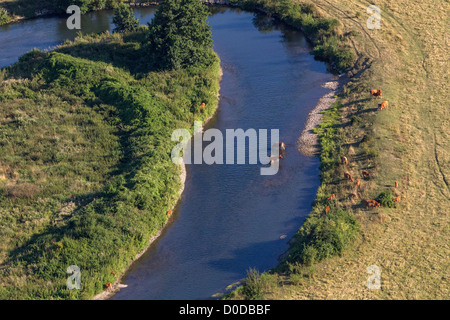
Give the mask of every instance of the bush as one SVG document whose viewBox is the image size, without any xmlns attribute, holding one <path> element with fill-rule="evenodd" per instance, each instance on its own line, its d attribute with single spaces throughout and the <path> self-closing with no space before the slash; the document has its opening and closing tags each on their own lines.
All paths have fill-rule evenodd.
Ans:
<svg viewBox="0 0 450 320">
<path fill-rule="evenodd" d="M 153 67 L 158 70 L 163 70 L 180 69 L 190 65 L 211 63 L 212 40 L 210 28 L 206 21 L 208 14 L 207 8 L 198 0 L 167 0 L 160 4 L 150 26 L 148 51 L 155 63 Z"/>
<path fill-rule="evenodd" d="M 113 31 L 116 32 L 120 32 L 133 31 L 137 30 L 140 25 L 139 20 L 134 17 L 133 12 L 130 7 L 122 3 L 122 4 L 118 5 L 114 12 L 113 22 L 116 26 Z"/>
<path fill-rule="evenodd" d="M 383 192 L 377 197 L 377 201 L 384 207 L 388 207 L 390 208 L 395 207 L 395 202 L 393 201 L 394 197 L 393 193 L 389 190 Z"/>
<path fill-rule="evenodd" d="M 40 189 L 39 187 L 32 183 L 20 183 L 13 185 L 6 188 L 7 193 L 9 197 L 13 198 L 25 198 L 29 199 L 34 197 L 37 193 L 39 193 Z"/>
<path fill-rule="evenodd" d="M 364 135 L 360 143 L 360 147 L 361 147 L 365 155 L 370 158 L 374 158 L 379 156 L 379 151 L 375 148 L 374 144 L 375 144 L 373 137 L 373 133 L 369 132 L 369 133 Z"/>
</svg>

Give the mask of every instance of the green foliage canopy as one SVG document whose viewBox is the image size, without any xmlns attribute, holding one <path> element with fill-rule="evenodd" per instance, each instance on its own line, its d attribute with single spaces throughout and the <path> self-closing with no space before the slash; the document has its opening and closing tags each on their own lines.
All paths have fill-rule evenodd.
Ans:
<svg viewBox="0 0 450 320">
<path fill-rule="evenodd" d="M 152 22 L 149 26 L 149 52 L 151 59 L 155 63 L 154 68 L 159 70 L 164 69 L 179 69 L 191 65 L 199 63 L 206 64 L 212 59 L 211 54 L 212 45 L 211 30 L 206 21 L 208 14 L 207 8 L 198 0 L 167 0 L 161 3 Z"/>
</svg>

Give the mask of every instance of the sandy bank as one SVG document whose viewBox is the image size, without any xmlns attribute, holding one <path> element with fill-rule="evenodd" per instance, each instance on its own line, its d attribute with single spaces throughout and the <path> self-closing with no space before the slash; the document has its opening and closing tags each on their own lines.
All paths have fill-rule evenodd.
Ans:
<svg viewBox="0 0 450 320">
<path fill-rule="evenodd" d="M 333 80 L 322 85 L 322 87 L 330 89 L 330 92 L 329 92 L 320 98 L 317 104 L 309 113 L 305 126 L 299 139 L 298 140 L 298 150 L 304 155 L 310 157 L 318 156 L 320 153 L 320 147 L 318 137 L 313 131 L 320 123 L 322 116 L 321 112 L 329 108 L 336 100 L 336 95 L 342 91 L 344 86 L 348 81 L 348 76 L 344 74 L 334 78 Z"/>
</svg>

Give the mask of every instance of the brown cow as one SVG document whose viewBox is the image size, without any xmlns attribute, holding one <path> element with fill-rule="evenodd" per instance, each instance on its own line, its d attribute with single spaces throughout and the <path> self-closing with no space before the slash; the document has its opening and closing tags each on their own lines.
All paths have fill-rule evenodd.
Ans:
<svg viewBox="0 0 450 320">
<path fill-rule="evenodd" d="M 107 288 L 105 289 L 109 289 L 111 287 L 111 283 L 106 283 L 105 287 Z"/>
<path fill-rule="evenodd" d="M 328 205 L 325 210 L 325 214 L 328 214 L 329 210 L 330 212 L 330 208 Z"/>
<path fill-rule="evenodd" d="M 368 207 L 372 207 L 377 208 L 375 207 L 380 207 L 381 204 L 375 200 L 365 200 L 365 205 L 368 209 Z"/>
<path fill-rule="evenodd" d="M 388 107 L 388 101 L 386 101 L 382 102 L 382 103 L 378 105 L 379 109 L 379 110 L 383 110 L 383 109 Z"/>
<path fill-rule="evenodd" d="M 351 182 L 355 182 L 354 181 L 350 173 L 349 172 L 345 172 L 344 174 L 344 178 L 351 181 Z"/>
<path fill-rule="evenodd" d="M 111 271 L 111 274 L 114 275 L 115 278 L 117 275 L 114 271 Z"/>
<path fill-rule="evenodd" d="M 398 188 L 398 183 L 399 182 L 395 181 L 395 188 Z"/>
<path fill-rule="evenodd" d="M 203 108 L 207 105 L 204 103 L 203 103 L 199 106 L 202 108 Z"/>
<path fill-rule="evenodd" d="M 393 199 L 394 202 L 399 202 L 401 198 L 400 194 L 399 196 Z"/>
<path fill-rule="evenodd" d="M 348 164 L 348 160 L 344 155 L 342 158 L 342 162 L 345 166 L 346 165 Z"/>
<path fill-rule="evenodd" d="M 371 176 L 369 172 L 367 170 L 363 170 L 362 173 L 363 177 L 368 178 Z"/>
<path fill-rule="evenodd" d="M 371 95 L 376 96 L 382 96 L 382 94 L 381 89 L 374 89 L 370 91 L 371 93 Z"/>
<path fill-rule="evenodd" d="M 168 210 L 170 211 L 167 211 L 167 216 L 170 216 L 172 214 L 172 210 Z"/>
<path fill-rule="evenodd" d="M 328 200 L 333 200 L 335 198 L 335 194 L 330 195 L 327 199 Z"/>
<path fill-rule="evenodd" d="M 360 186 L 360 179 L 357 179 L 356 183 L 356 187 Z"/>
</svg>

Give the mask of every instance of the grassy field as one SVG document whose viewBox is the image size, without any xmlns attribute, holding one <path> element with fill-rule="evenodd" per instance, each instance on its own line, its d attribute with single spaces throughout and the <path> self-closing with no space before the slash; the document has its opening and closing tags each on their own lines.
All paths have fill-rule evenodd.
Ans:
<svg viewBox="0 0 450 320">
<path fill-rule="evenodd" d="M 445 35 L 448 25 L 443 17 L 449 9 L 448 1 L 402 1 L 318 0 L 314 4 L 324 13 L 341 21 L 344 33 L 351 32 L 351 42 L 358 59 L 354 68 L 348 72 L 353 75 L 337 105 L 325 113 L 325 117 L 339 108 L 341 118 L 334 123 L 336 140 L 334 160 L 330 158 L 332 170 L 322 171 L 322 183 L 317 195 L 315 210 L 323 210 L 327 195 L 336 194 L 335 206 L 352 213 L 361 227 L 360 236 L 342 254 L 311 264 L 285 261 L 271 272 L 261 275 L 251 271 L 244 285 L 227 297 L 234 299 L 254 298 L 267 299 L 449 299 L 449 260 L 450 162 L 450 110 L 448 106 L 448 40 Z M 402 198 L 395 206 L 366 209 L 363 204 L 364 199 L 376 199 L 384 191 Z M 366 23 L 369 16 L 365 11 L 371 3 L 381 7 L 381 29 L 368 30 Z M 381 290 L 368 290 L 366 283 L 369 276 L 367 269 L 372 265 L 379 266 L 381 273 Z M 362 182 L 355 193 L 355 185 L 343 179 L 344 170 Z M 382 89 L 383 98 L 371 97 L 369 89 Z M 381 111 L 377 110 L 377 104 L 385 100 L 389 101 L 389 107 Z M 368 170 L 372 176 L 366 180 L 361 176 L 362 170 Z M 339 155 L 345 155 L 350 162 L 346 165 L 339 161 Z M 322 146 L 331 140 L 321 135 Z M 292 246 L 295 251 L 298 238 Z M 302 229 L 297 235 L 301 239 Z M 321 213 L 312 211 L 313 216 Z"/>
<path fill-rule="evenodd" d="M 85 36 L 69 41 L 50 52 L 32 51 L 21 57 L 16 65 L 0 70 L 0 299 L 87 299 L 104 290 L 107 283 L 113 283 L 128 265 L 148 244 L 151 237 L 159 232 L 169 218 L 167 212 L 173 208 L 179 197 L 181 169 L 171 161 L 171 149 L 176 143 L 170 139 L 173 130 L 180 128 L 192 129 L 194 120 L 203 121 L 215 112 L 218 101 L 220 61 L 212 50 L 208 50 L 209 62 L 169 71 L 153 71 L 149 69 L 146 42 L 146 26 L 137 31 L 130 33 Z M 69 290 L 65 284 L 69 275 L 65 272 L 69 265 L 77 265 L 81 269 L 82 283 L 81 290 Z"/>
</svg>

